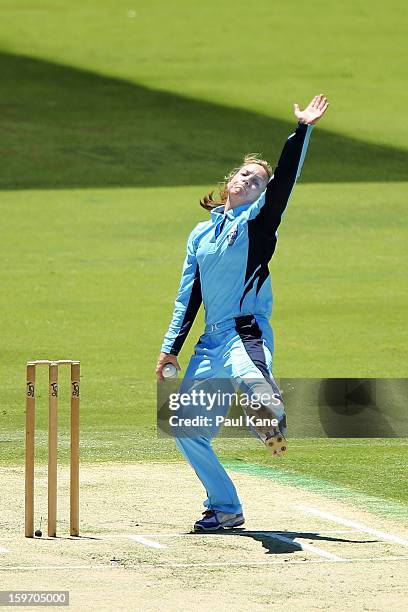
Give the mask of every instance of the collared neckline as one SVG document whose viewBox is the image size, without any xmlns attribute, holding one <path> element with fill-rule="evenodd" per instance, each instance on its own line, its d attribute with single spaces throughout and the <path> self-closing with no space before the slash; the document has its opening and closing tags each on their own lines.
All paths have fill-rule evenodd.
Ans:
<svg viewBox="0 0 408 612">
<path fill-rule="evenodd" d="M 221 205 L 211 210 L 211 215 L 212 219 L 216 222 L 225 214 L 229 219 L 233 219 L 239 215 L 243 211 L 247 209 L 252 203 L 245 203 L 227 211 L 227 213 L 224 212 L 225 205 Z"/>
</svg>

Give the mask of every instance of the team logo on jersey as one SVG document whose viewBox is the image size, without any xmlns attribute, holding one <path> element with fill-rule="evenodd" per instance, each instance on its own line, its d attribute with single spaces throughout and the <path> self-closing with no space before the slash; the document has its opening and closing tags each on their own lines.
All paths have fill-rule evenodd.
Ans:
<svg viewBox="0 0 408 612">
<path fill-rule="evenodd" d="M 227 234 L 227 238 L 228 246 L 229 246 L 233 245 L 236 239 L 238 234 L 238 230 L 236 226 Z"/>
</svg>

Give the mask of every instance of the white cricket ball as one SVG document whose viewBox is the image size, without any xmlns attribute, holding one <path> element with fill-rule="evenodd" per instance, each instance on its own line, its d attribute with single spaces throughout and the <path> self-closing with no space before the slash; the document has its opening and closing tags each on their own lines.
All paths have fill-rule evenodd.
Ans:
<svg viewBox="0 0 408 612">
<path fill-rule="evenodd" d="M 163 377 L 166 378 L 176 378 L 178 374 L 178 371 L 176 367 L 171 363 L 166 363 L 168 364 L 165 364 L 162 370 Z"/>
</svg>

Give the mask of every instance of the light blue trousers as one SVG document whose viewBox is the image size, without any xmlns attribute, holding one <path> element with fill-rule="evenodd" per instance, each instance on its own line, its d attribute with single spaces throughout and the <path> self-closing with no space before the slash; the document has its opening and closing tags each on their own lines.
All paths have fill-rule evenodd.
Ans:
<svg viewBox="0 0 408 612">
<path fill-rule="evenodd" d="M 188 366 L 179 393 L 187 391 L 191 380 L 226 379 L 233 389 L 242 389 L 242 382 L 249 379 L 252 393 L 257 393 L 267 389 L 270 394 L 278 390 L 272 375 L 273 337 L 272 330 L 267 319 L 256 315 L 246 315 L 226 322 L 223 329 L 208 330 L 200 337 Z M 200 429 L 199 435 L 182 437 L 175 434 L 176 444 L 195 471 L 207 493 L 207 498 L 204 502 L 205 508 L 231 513 L 242 513 L 242 506 L 234 485 L 220 462 L 211 445 L 211 440 L 217 432 L 216 428 L 212 427 L 207 429 Z M 285 415 L 282 403 L 276 413 L 280 421 Z M 225 406 L 225 414 L 227 414 L 229 406 Z"/>
</svg>

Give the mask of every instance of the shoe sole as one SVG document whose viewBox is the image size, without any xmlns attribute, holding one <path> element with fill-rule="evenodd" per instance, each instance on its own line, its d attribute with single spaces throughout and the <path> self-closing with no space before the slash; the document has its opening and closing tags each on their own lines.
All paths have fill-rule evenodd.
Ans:
<svg viewBox="0 0 408 612">
<path fill-rule="evenodd" d="M 265 442 L 267 448 L 271 454 L 275 456 L 279 456 L 287 452 L 287 442 L 285 438 L 282 434 L 278 433 L 268 438 Z"/>
<path fill-rule="evenodd" d="M 213 532 L 214 533 L 223 531 L 227 529 L 233 529 L 234 527 L 238 527 L 243 525 L 245 523 L 245 519 L 241 519 L 241 520 L 237 522 L 232 525 L 228 525 L 228 520 L 224 525 L 220 525 L 216 528 L 206 528 L 202 526 L 198 526 L 194 525 L 194 532 L 204 532 L 209 533 Z"/>
</svg>

